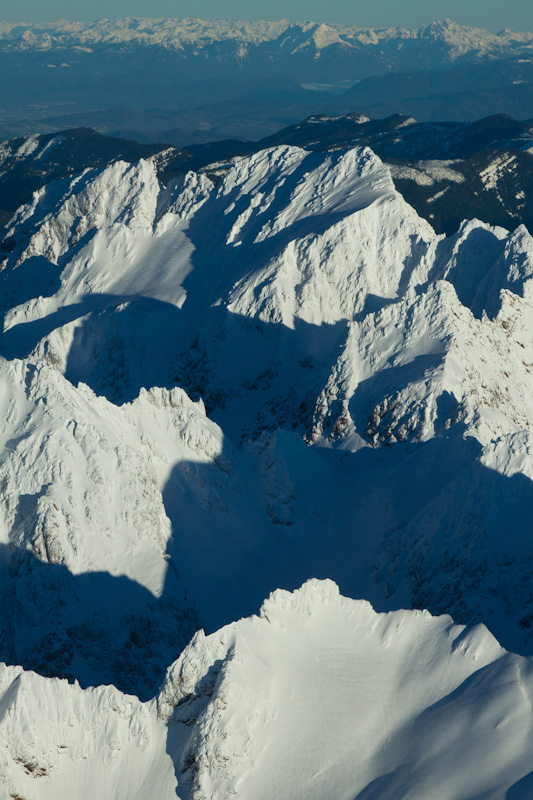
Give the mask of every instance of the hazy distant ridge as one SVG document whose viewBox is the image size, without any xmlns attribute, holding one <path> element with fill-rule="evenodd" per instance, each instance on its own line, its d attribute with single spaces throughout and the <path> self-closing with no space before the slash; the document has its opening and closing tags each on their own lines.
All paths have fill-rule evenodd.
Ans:
<svg viewBox="0 0 533 800">
<path fill-rule="evenodd" d="M 468 54 L 497 55 L 513 55 L 524 52 L 531 53 L 533 48 L 533 33 L 511 31 L 507 29 L 495 34 L 483 29 L 461 26 L 449 20 L 414 29 L 398 27 L 368 28 L 330 23 L 277 21 L 200 20 L 192 19 L 153 19 L 129 17 L 121 20 L 104 19 L 92 22 L 70 22 L 63 20 L 51 23 L 14 23 L 0 22 L 0 40 L 4 48 L 20 50 L 43 50 L 75 46 L 88 47 L 128 43 L 158 45 L 179 50 L 189 47 L 204 48 L 217 43 L 231 43 L 247 46 L 259 46 L 270 43 L 280 51 L 295 54 L 309 48 L 320 51 L 335 45 L 354 50 L 369 49 L 386 44 L 400 50 L 408 40 L 422 47 L 433 44 L 444 46 L 443 55 L 451 60 Z"/>
</svg>

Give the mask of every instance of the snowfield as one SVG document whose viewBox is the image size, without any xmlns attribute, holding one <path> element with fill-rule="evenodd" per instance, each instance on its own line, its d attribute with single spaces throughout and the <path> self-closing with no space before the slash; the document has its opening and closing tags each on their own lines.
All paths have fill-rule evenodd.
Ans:
<svg viewBox="0 0 533 800">
<path fill-rule="evenodd" d="M 511 233 L 473 219 L 451 237 L 439 236 L 396 192 L 389 169 L 367 147 L 318 153 L 281 145 L 238 160 L 215 182 L 193 172 L 163 187 L 152 162 L 120 163 L 48 185 L 18 211 L 4 240 L 0 277 L 4 327 L 0 343 L 1 659 L 6 662 L 0 727 L 7 798 L 86 797 L 88 769 L 104 797 L 170 797 L 193 798 L 423 799 L 462 800 L 524 800 L 531 795 L 531 655 L 533 648 L 533 542 L 531 538 L 533 382 L 533 240 L 523 226 Z M 279 588 L 256 617 L 247 618 L 269 593 Z M 62 735 L 67 717 L 80 732 Z"/>
<path fill-rule="evenodd" d="M 331 581 L 310 581 L 293 594 L 277 590 L 263 605 L 259 616 L 242 620 L 206 638 L 200 632 L 170 671 L 157 701 L 160 716 L 169 722 L 169 752 L 180 766 L 183 788 L 178 777 L 178 796 L 185 797 L 297 798 L 428 798 L 503 797 L 507 788 L 529 774 L 516 796 L 525 798 L 532 787 L 528 750 L 531 740 L 530 709 L 533 674 L 530 661 L 505 653 L 482 625 L 472 629 L 455 626 L 448 616 L 432 617 L 426 612 L 402 611 L 377 615 L 368 602 L 345 599 Z"/>
<path fill-rule="evenodd" d="M 465 222 L 453 237 L 437 236 L 395 190 L 389 171 L 367 147 L 318 154 L 282 145 L 236 161 L 216 186 L 204 175 L 189 174 L 163 187 L 151 162 L 118 163 L 46 186 L 16 215 L 7 237 L 11 252 L 4 258 L 4 332 L 0 352 L 21 371 L 36 368 L 37 383 L 49 375 L 77 406 L 68 416 L 95 431 L 95 459 L 109 500 L 98 500 L 99 518 L 85 486 L 86 477 L 69 479 L 81 489 L 77 498 L 58 487 L 69 460 L 61 442 L 47 458 L 24 495 L 27 521 L 47 516 L 45 496 L 61 494 L 57 540 L 84 539 L 71 529 L 88 530 L 85 546 L 60 545 L 62 563 L 71 574 L 99 570 L 101 563 L 158 594 L 166 583 L 166 560 L 179 572 L 179 582 L 203 623 L 212 629 L 252 610 L 266 593 L 279 586 L 293 588 L 311 575 L 335 578 L 344 590 L 366 597 L 384 609 L 414 602 L 436 612 L 452 612 L 462 624 L 484 621 L 508 648 L 528 653 L 531 646 L 533 551 L 527 532 L 531 466 L 527 438 L 533 411 L 531 323 L 532 239 L 522 226 L 512 233 L 475 221 Z M 126 524 L 127 564 L 104 548 L 98 563 L 94 536 L 104 542 L 102 516 L 121 542 L 124 494 L 131 468 L 99 454 L 102 424 L 93 416 L 104 395 L 109 402 L 105 412 L 140 460 L 142 480 L 155 494 L 131 514 L 163 522 L 138 523 L 133 540 Z M 140 390 L 178 387 L 204 406 L 187 425 L 192 451 L 181 450 L 166 433 L 136 433 L 124 419 L 143 404 Z M 24 434 L 20 447 L 51 449 L 38 424 L 31 435 L 24 419 L 6 423 L 6 440 Z M 159 415 L 161 432 L 173 427 L 172 404 L 165 400 Z M 11 547 L 27 549 L 29 521 L 24 535 L 6 535 Z M 74 401 L 78 392 L 89 398 L 85 383 L 100 399 Z M 505 498 L 496 512 L 488 496 Z M 3 394 L 20 391 L 18 377 Z M 133 543 L 140 536 L 144 556 Z"/>
<path fill-rule="evenodd" d="M 124 800 L 213 798 L 278 798 L 282 800 L 373 798 L 461 800 L 468 797 L 528 799 L 531 795 L 531 709 L 533 674 L 530 660 L 505 652 L 482 625 L 472 628 L 454 625 L 448 616 L 433 617 L 426 612 L 407 610 L 378 615 L 368 602 L 344 599 L 333 582 L 312 580 L 295 592 L 277 591 L 262 605 L 260 614 L 232 624 L 209 636 L 200 631 L 169 670 L 158 697 L 145 704 L 110 687 L 86 690 L 4 665 L 0 672 L 0 762 L 1 798 L 34 797 L 45 800 L 102 796 Z"/>
</svg>

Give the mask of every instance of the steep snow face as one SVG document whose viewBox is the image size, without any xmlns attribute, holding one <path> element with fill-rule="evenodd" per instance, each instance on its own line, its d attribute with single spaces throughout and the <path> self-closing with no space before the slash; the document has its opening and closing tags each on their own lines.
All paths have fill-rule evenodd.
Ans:
<svg viewBox="0 0 533 800">
<path fill-rule="evenodd" d="M 533 410 L 531 403 L 531 347 L 528 333 L 531 317 L 530 307 L 509 291 L 502 294 L 502 308 L 493 322 L 478 320 L 458 299 L 453 287 L 446 281 L 439 281 L 418 296 L 413 292 L 397 303 L 365 317 L 363 321 L 350 327 L 345 349 L 337 367 L 344 380 L 336 392 L 343 402 L 342 415 L 355 421 L 355 429 L 365 433 L 373 445 L 412 440 L 424 441 L 449 430 L 459 422 L 483 445 L 502 435 L 530 427 Z"/>
<path fill-rule="evenodd" d="M 1 353 L 55 371 L 65 387 L 82 380 L 100 397 L 96 401 L 138 447 L 127 421 L 147 400 L 139 391 L 156 385 L 183 388 L 193 401 L 203 398 L 210 420 L 188 399 L 182 400 L 196 421 L 190 428 L 211 443 L 204 454 L 164 433 L 175 412 L 166 410 L 141 449 L 144 459 L 153 437 L 167 455 L 167 468 L 150 452 L 157 487 L 150 501 L 151 533 L 131 540 L 157 538 L 146 573 L 134 553 L 123 573 L 157 595 L 163 582 L 160 560 L 167 554 L 209 629 L 252 609 L 259 596 L 277 586 L 294 587 L 311 574 L 337 578 L 343 589 L 371 599 L 380 609 L 420 602 L 434 612 L 452 611 L 459 622 L 486 621 L 510 648 L 531 648 L 533 552 L 526 528 L 531 476 L 528 438 L 533 411 L 532 299 L 533 243 L 524 227 L 510 234 L 477 221 L 465 222 L 453 237 L 438 236 L 395 191 L 389 171 L 367 147 L 318 154 L 282 145 L 228 165 L 218 185 L 192 173 L 164 188 L 157 180 L 153 163 L 120 164 L 47 187 L 14 218 L 2 276 L 6 311 Z M 489 496 L 506 498 L 495 521 L 489 522 Z M 104 547 L 102 560 L 118 570 L 122 556 Z M 170 553 L 167 518 L 171 520 L 176 544 Z M 107 475 L 115 462 L 102 455 Z M 128 477 L 116 490 L 127 491 Z M 78 570 L 71 554 L 68 569 Z M 89 537 L 79 539 L 83 553 Z"/>
<path fill-rule="evenodd" d="M 204 178 L 191 174 L 175 182 L 166 191 L 159 183 L 153 163 L 142 160 L 134 165 L 119 161 L 102 171 L 88 170 L 72 182 L 59 181 L 35 193 L 33 202 L 22 210 L 14 223 L 27 239 L 25 248 L 18 258 L 17 266 L 30 258 L 44 257 L 50 264 L 58 265 L 68 252 L 70 262 L 74 248 L 79 252 L 71 267 L 61 274 L 61 290 L 55 304 L 48 307 L 41 301 L 40 311 L 44 314 L 79 297 L 90 294 L 133 295 L 163 299 L 178 305 L 182 299 L 179 286 L 183 262 L 190 253 L 180 238 L 180 223 L 205 200 L 210 183 Z M 157 232 L 164 240 L 166 213 L 172 211 L 174 226 L 174 240 L 165 241 L 167 252 L 172 249 L 184 252 L 178 256 L 177 262 L 160 264 L 152 253 L 150 267 L 146 266 L 147 255 L 143 247 L 159 222 Z M 112 261 L 102 255 L 104 250 L 114 254 Z M 131 264 L 133 254 L 138 258 L 137 263 Z M 169 283 L 168 274 L 173 276 L 173 284 Z"/>
<path fill-rule="evenodd" d="M 178 796 L 183 799 L 196 797 L 223 798 L 236 794 L 244 798 L 276 797 L 285 800 L 315 797 L 340 798 L 427 798 L 438 784 L 441 800 L 469 796 L 503 797 L 507 789 L 530 773 L 528 750 L 532 743 L 530 719 L 533 674 L 530 661 L 505 653 L 482 625 L 471 630 L 453 624 L 449 616 L 437 617 L 418 611 L 376 614 L 368 602 L 344 599 L 333 582 L 310 581 L 294 594 L 278 590 L 263 605 L 259 616 L 242 620 L 207 638 L 200 632 L 170 670 L 157 702 L 160 717 L 169 721 L 168 748 L 179 770 Z"/>
<path fill-rule="evenodd" d="M 51 563 L 66 565 L 73 574 L 104 569 L 112 575 L 123 574 L 142 585 L 156 597 L 162 593 L 166 570 L 163 559 L 171 533 L 159 491 L 176 461 L 213 460 L 223 448 L 219 428 L 205 418 L 202 404 L 193 404 L 181 389 L 143 391 L 134 403 L 118 408 L 83 385 L 76 389 L 55 370 L 41 363 L 3 361 L 0 365 L 2 388 L 2 414 L 4 521 L 12 542 L 14 527 L 21 538 L 34 537 L 29 548 L 34 555 Z M 63 552 L 61 541 L 43 531 L 38 537 L 39 524 L 25 525 L 15 519 L 21 494 L 27 498 L 24 514 L 36 512 L 38 506 L 55 506 L 59 518 L 70 510 L 68 527 L 70 548 Z M 136 565 L 134 557 L 124 565 L 121 552 L 128 549 L 131 553 L 147 548 L 146 558 Z M 94 547 L 96 535 L 101 539 L 101 547 Z"/>
<path fill-rule="evenodd" d="M 113 797 L 119 800 L 141 800 L 153 796 L 166 800 L 176 797 L 175 791 L 176 781 L 172 763 L 165 750 L 166 732 L 153 713 L 136 698 L 122 694 L 112 686 L 85 691 L 62 680 L 44 678 L 16 667 L 6 667 L 3 663 L 0 667 L 0 796 L 4 799 L 28 797 L 38 797 L 44 800 L 65 800 L 70 797 L 88 800 L 96 795 L 100 797 Z"/>
<path fill-rule="evenodd" d="M 143 391 L 133 404 L 117 407 L 82 384 L 76 390 L 59 372 L 41 362 L 4 361 L 0 365 L 2 407 L 0 472 L 2 508 L 2 658 L 46 673 L 78 677 L 84 684 L 108 682 L 146 694 L 155 689 L 169 660 L 178 653 L 198 625 L 176 571 L 176 559 L 168 568 L 172 552 L 172 531 L 161 493 L 176 465 L 183 464 L 183 489 L 194 476 L 194 463 L 211 465 L 223 448 L 220 430 L 205 417 L 202 404 L 193 404 L 181 389 Z"/>
<path fill-rule="evenodd" d="M 435 237 L 432 229 L 418 218 L 395 190 L 388 170 L 370 150 L 361 148 L 318 157 L 295 148 L 275 148 L 238 165 L 227 177 L 219 193 L 233 198 L 229 212 L 248 195 L 252 195 L 251 211 L 241 212 L 232 228 L 227 241 L 234 246 L 278 241 L 277 253 L 262 267 L 258 263 L 252 274 L 239 280 L 224 299 L 229 311 L 268 323 L 279 323 L 294 329 L 296 319 L 313 325 L 330 324 L 352 317 L 363 308 L 369 294 L 385 298 L 397 296 L 402 278 L 410 267 L 418 267 Z M 268 165 L 268 180 L 257 181 L 265 171 Z M 247 169 L 252 171 L 254 182 L 243 171 Z M 273 169 L 281 159 L 282 170 Z"/>
<path fill-rule="evenodd" d="M 181 284 L 191 268 L 191 255 L 195 246 L 184 233 L 190 216 L 204 203 L 212 185 L 207 179 L 192 173 L 171 183 L 166 190 L 158 181 L 154 164 L 142 161 L 135 165 L 118 162 L 104 170 L 89 170 L 73 181 L 57 181 L 35 194 L 32 204 L 22 208 L 15 219 L 13 233 L 23 243 L 12 262 L 14 268 L 7 277 L 4 296 L 4 332 L 11 330 L 4 342 L 14 336 L 16 346 L 3 351 L 7 356 L 28 354 L 42 336 L 57 330 L 48 345 L 53 359 L 65 368 L 69 350 L 76 350 L 78 321 L 97 316 L 100 332 L 112 311 L 125 312 L 114 315 L 114 328 L 94 337 L 84 336 L 82 351 L 77 358 L 71 357 L 71 378 L 85 380 L 109 396 L 132 399 L 137 394 L 141 374 L 147 387 L 167 382 L 161 375 L 161 362 L 168 361 L 168 339 L 172 336 L 173 312 L 183 304 L 186 294 Z M 19 306 L 16 297 L 30 296 L 32 300 Z M 169 327 L 155 321 L 166 313 Z M 102 368 L 106 376 L 98 378 Z"/>
<path fill-rule="evenodd" d="M 333 582 L 312 580 L 293 593 L 276 590 L 262 606 L 259 616 L 243 619 L 207 636 L 200 630 L 169 670 L 157 698 L 146 704 L 111 687 L 82 690 L 79 686 L 0 664 L 0 777 L 2 798 L 38 796 L 42 800 L 88 799 L 97 795 L 121 800 L 223 798 L 236 794 L 246 799 L 377 798 L 427 800 L 438 784 L 440 800 L 472 797 L 527 799 L 531 793 L 530 756 L 533 736 L 530 721 L 533 680 L 532 661 L 505 652 L 482 625 L 470 629 L 454 624 L 449 616 L 433 617 L 423 610 L 377 614 L 368 602 L 343 598 Z"/>
</svg>

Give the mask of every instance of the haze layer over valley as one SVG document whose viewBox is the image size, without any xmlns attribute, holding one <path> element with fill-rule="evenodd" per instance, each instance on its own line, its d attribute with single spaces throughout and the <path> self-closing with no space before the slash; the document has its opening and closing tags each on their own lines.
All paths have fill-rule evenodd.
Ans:
<svg viewBox="0 0 533 800">
<path fill-rule="evenodd" d="M 20 24 L 0 23 L 0 63 L 5 79 L 0 80 L 0 103 L 5 110 L 0 128 L 0 138 L 56 131 L 79 126 L 92 127 L 103 133 L 152 143 L 165 142 L 179 146 L 227 139 L 259 140 L 312 114 L 358 112 L 378 119 L 398 112 L 424 120 L 471 120 L 501 112 L 522 120 L 533 117 L 532 33 L 503 30 L 498 35 L 481 29 L 464 27 L 447 20 L 416 29 L 390 28 L 372 29 L 314 22 L 262 22 L 127 18 L 122 20 Z"/>
</svg>

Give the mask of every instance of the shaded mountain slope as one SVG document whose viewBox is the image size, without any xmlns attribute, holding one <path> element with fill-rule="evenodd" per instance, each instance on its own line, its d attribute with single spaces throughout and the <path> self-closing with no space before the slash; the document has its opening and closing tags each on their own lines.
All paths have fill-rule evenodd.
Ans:
<svg viewBox="0 0 533 800">
<path fill-rule="evenodd" d="M 193 426 L 202 442 L 206 424 L 218 443 L 201 459 L 177 451 L 156 484 L 174 532 L 175 549 L 168 553 L 203 624 L 211 628 L 248 611 L 271 586 L 295 586 L 310 574 L 335 578 L 346 591 L 368 597 L 381 609 L 422 602 L 433 611 L 452 611 L 464 623 L 483 621 L 511 648 L 528 652 L 531 646 L 530 544 L 526 511 L 530 491 L 529 432 L 532 409 L 530 321 L 533 256 L 531 238 L 523 226 L 511 233 L 476 221 L 464 223 L 454 237 L 439 236 L 396 192 L 389 170 L 369 149 L 359 148 L 322 153 L 281 146 L 236 161 L 216 187 L 206 176 L 191 173 L 162 186 L 153 162 L 122 163 L 48 186 L 18 213 L 9 232 L 12 249 L 2 272 L 5 309 L 2 354 L 10 360 L 47 365 L 75 385 L 81 381 L 114 404 L 134 401 L 142 388 L 179 386 L 206 406 L 208 421 L 200 413 Z M 507 528 L 503 529 L 486 498 L 500 495 Z"/>
</svg>

